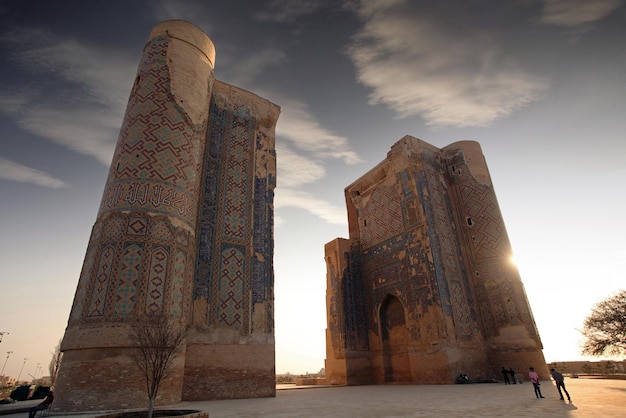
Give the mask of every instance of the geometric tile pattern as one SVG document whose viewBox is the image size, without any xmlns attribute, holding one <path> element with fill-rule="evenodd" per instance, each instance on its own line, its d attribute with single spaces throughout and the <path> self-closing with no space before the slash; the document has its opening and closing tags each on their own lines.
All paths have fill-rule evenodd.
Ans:
<svg viewBox="0 0 626 418">
<path fill-rule="evenodd" d="M 397 185 L 376 185 L 368 200 L 360 208 L 359 218 L 363 225 L 361 225 L 361 241 L 363 248 L 367 248 L 375 244 L 385 240 L 402 232 L 404 227 L 402 215 L 401 200 L 401 195 L 398 190 Z"/>
<path fill-rule="evenodd" d="M 475 182 L 461 182 L 459 194 L 463 208 L 463 212 L 473 221 L 472 234 L 475 238 L 473 248 L 475 253 L 474 257 L 478 260 L 488 258 L 500 257 L 510 248 L 502 217 L 493 190 L 488 187 L 481 186 Z M 468 170 L 462 170 L 462 175 L 470 171 Z"/>
<path fill-rule="evenodd" d="M 153 237 L 160 240 L 171 241 L 173 240 L 173 238 L 170 225 L 166 222 L 157 220 L 153 222 L 151 234 L 152 232 Z"/>
<path fill-rule="evenodd" d="M 127 233 L 129 235 L 146 235 L 147 227 L 147 219 L 145 218 L 131 217 L 133 218 L 129 218 Z"/>
<path fill-rule="evenodd" d="M 269 178 L 255 178 L 254 191 L 253 236 L 253 250 L 255 254 L 259 254 L 261 257 L 253 257 L 252 262 L 251 296 L 253 304 L 265 302 L 270 302 L 273 298 L 271 297 L 274 284 L 273 265 L 273 249 L 274 245 L 271 231 L 273 231 L 273 200 L 274 194 L 273 190 L 275 185 L 271 177 Z M 274 312 L 271 306 L 266 310 L 269 312 Z M 269 334 L 273 329 L 266 329 Z"/>
<path fill-rule="evenodd" d="M 264 131 L 258 130 L 253 136 L 255 137 L 254 152 L 254 165 L 255 169 L 252 195 L 253 199 L 252 206 L 253 210 L 252 217 L 252 250 L 255 255 L 252 259 L 250 290 L 251 294 L 251 301 L 253 305 L 263 303 L 265 307 L 264 311 L 267 315 L 267 319 L 264 324 L 266 328 L 262 329 L 257 325 L 255 330 L 269 334 L 274 334 L 274 320 L 273 316 L 274 308 L 274 272 L 273 265 L 274 253 L 273 226 L 274 210 L 274 190 L 276 186 L 276 153 L 273 139 Z"/>
<path fill-rule="evenodd" d="M 443 172 L 441 165 L 436 156 L 430 152 L 424 151 L 424 163 L 425 181 L 428 185 L 427 197 L 430 210 L 426 210 L 429 221 L 429 235 L 431 244 L 433 248 L 432 252 L 435 263 L 435 273 L 439 287 L 439 293 L 444 311 L 453 315 L 457 335 L 467 337 L 472 335 L 471 317 L 466 312 L 454 311 L 453 306 L 457 303 L 471 308 L 470 299 L 470 289 L 464 284 L 468 281 L 463 266 L 463 257 L 458 236 L 454 227 L 451 202 L 444 182 L 441 177 Z M 450 294 L 450 287 L 453 280 L 457 286 L 455 298 L 458 300 L 453 301 Z"/>
<path fill-rule="evenodd" d="M 518 272 L 512 271 L 507 257 L 510 252 L 510 245 L 504 224 L 493 187 L 476 182 L 471 174 L 471 170 L 462 158 L 456 158 L 449 163 L 453 166 L 452 174 L 454 179 L 453 194 L 459 202 L 463 219 L 467 223 L 463 227 L 471 244 L 467 246 L 472 267 L 478 274 L 475 287 L 485 335 L 490 336 L 496 335 L 501 327 L 523 323 L 532 334 L 537 333 L 522 287 Z"/>
<path fill-rule="evenodd" d="M 403 281 L 405 279 L 404 272 L 406 272 L 406 261 L 395 256 L 400 252 L 406 249 L 406 236 L 402 234 L 391 239 L 377 243 L 376 245 L 363 250 L 362 262 L 364 274 L 376 295 L 382 298 L 388 293 L 395 294 L 394 290 L 404 286 Z M 402 303 L 406 303 L 406 295 L 395 295 L 399 297 Z"/>
<path fill-rule="evenodd" d="M 250 211 L 252 207 L 250 203 L 252 195 L 252 180 L 251 171 L 253 166 L 252 153 L 253 137 L 250 133 L 251 118 L 248 110 L 236 107 L 233 111 L 234 116 L 228 139 L 228 145 L 225 150 L 224 173 L 225 171 L 222 215 L 223 219 L 222 228 L 223 236 L 232 239 L 245 239 L 250 233 Z"/>
<path fill-rule="evenodd" d="M 367 284 L 371 291 L 372 299 L 378 301 L 387 300 L 388 295 L 394 295 L 406 307 L 407 301 L 406 283 L 407 275 L 407 263 L 405 259 L 400 259 L 396 254 L 406 250 L 406 234 L 398 234 L 397 236 L 375 244 L 363 250 L 361 259 L 363 276 L 367 278 Z M 367 315 L 363 312 L 365 306 L 359 307 L 356 300 L 350 303 L 355 306 L 350 306 L 346 311 L 346 316 L 352 317 L 351 323 L 345 322 L 350 326 L 359 329 L 367 324 Z M 372 320 L 378 322 L 376 315 Z M 356 254 L 351 254 L 352 258 L 356 258 Z M 364 343 L 359 345 L 367 347 Z"/>
<path fill-rule="evenodd" d="M 175 317 L 180 317 L 183 309 L 183 288 L 185 280 L 186 266 L 187 258 L 185 252 L 181 251 L 176 251 L 174 258 L 174 266 L 170 281 L 170 306 L 168 310 Z"/>
<path fill-rule="evenodd" d="M 397 173 L 398 180 L 402 190 L 402 195 L 401 202 L 405 227 L 406 230 L 410 230 L 420 225 L 422 221 L 420 214 L 420 204 L 414 186 L 413 175 L 407 170 Z"/>
<path fill-rule="evenodd" d="M 104 232 L 105 237 L 110 238 L 114 237 L 118 237 L 122 233 L 122 229 L 126 226 L 122 219 L 116 218 L 107 219 L 105 223 Z"/>
<path fill-rule="evenodd" d="M 207 300 L 210 310 L 206 325 L 233 329 L 248 335 L 252 330 L 247 326 L 252 303 L 266 302 L 273 285 L 273 267 L 271 263 L 273 252 L 271 213 L 275 180 L 271 178 L 256 178 L 254 169 L 262 154 L 257 141 L 256 120 L 247 107 L 224 101 L 213 96 L 212 100 L 204 169 L 204 180 L 197 231 L 198 243 L 193 298 Z M 252 251 L 260 256 L 253 258 L 252 264 L 247 262 Z M 269 262 L 260 262 L 259 258 L 265 258 Z"/>
<path fill-rule="evenodd" d="M 365 268 L 362 264 L 362 260 L 358 246 L 353 246 L 348 254 L 346 254 L 347 268 L 343 273 L 343 283 L 342 296 L 345 306 L 344 314 L 346 331 L 344 344 L 336 341 L 332 344 L 343 344 L 340 346 L 350 350 L 358 350 L 365 351 L 369 350 L 369 337 L 368 333 L 369 327 L 367 311 L 367 295 L 363 278 L 363 272 Z"/>
<path fill-rule="evenodd" d="M 237 246 L 226 245 L 221 252 L 221 260 L 220 264 L 222 268 L 220 276 L 219 287 L 219 301 L 217 313 L 219 320 L 218 325 L 232 327 L 238 330 L 242 325 L 243 316 L 242 313 L 244 292 L 245 258 L 245 249 Z"/>
<path fill-rule="evenodd" d="M 87 316 L 90 317 L 95 317 L 104 315 L 105 306 L 108 287 L 111 279 L 111 271 L 114 264 L 115 250 L 113 245 L 104 245 L 100 252 L 100 257 L 98 265 L 93 278 L 93 287 L 90 306 Z"/>
<path fill-rule="evenodd" d="M 198 243 L 194 281 L 194 299 L 204 299 L 213 306 L 212 299 L 215 294 L 216 288 L 215 284 L 218 279 L 218 256 L 215 252 L 217 236 L 216 232 L 219 213 L 219 209 L 222 159 L 224 143 L 225 127 L 227 123 L 227 110 L 218 105 L 212 97 L 210 112 L 210 124 L 207 133 L 207 146 L 203 171 L 204 175 L 204 182 L 201 192 L 197 231 L 197 239 Z M 207 326 L 215 322 L 215 309 L 212 309 Z"/>
<path fill-rule="evenodd" d="M 167 306 L 176 315 L 188 315 L 183 309 L 185 305 L 184 283 L 191 279 L 190 259 L 187 254 L 193 253 L 190 229 L 196 225 L 197 195 L 201 179 L 202 159 L 205 141 L 201 138 L 206 127 L 194 127 L 171 93 L 169 67 L 167 61 L 168 42 L 166 38 L 155 38 L 145 47 L 134 87 L 131 93 L 100 208 L 83 267 L 74 305 L 70 317 L 70 321 L 124 321 L 129 317 L 142 311 L 156 312 Z M 172 218 L 187 224 L 187 228 L 173 225 Z M 170 263 L 170 253 L 176 254 L 174 263 Z"/>
<path fill-rule="evenodd" d="M 97 245 L 89 245 L 87 251 L 81 272 L 71 312 L 70 313 L 70 321 L 79 320 L 82 314 L 84 305 L 86 300 L 87 289 L 91 281 L 91 276 L 93 265 L 95 258 Z"/>
<path fill-rule="evenodd" d="M 127 243 L 124 248 L 121 260 L 114 307 L 113 315 L 125 316 L 131 314 L 135 304 L 138 280 L 140 272 L 141 261 L 143 252 L 143 245 L 140 243 Z M 134 221 L 131 217 L 129 224 Z"/>
<path fill-rule="evenodd" d="M 162 216 L 142 217 L 136 212 L 110 214 L 102 224 L 127 225 L 123 228 L 116 228 L 119 232 L 118 236 L 103 235 L 100 239 L 106 239 L 105 244 L 98 240 L 92 240 L 89 245 L 70 318 L 71 323 L 85 321 L 92 323 L 102 320 L 123 322 L 143 312 L 152 313 L 161 312 L 164 308 L 172 317 L 181 317 L 188 314 L 182 309 L 185 305 L 184 284 L 191 281 L 190 261 L 186 254 L 193 252 L 189 238 L 173 239 L 173 231 L 184 229 L 173 225 L 167 226 L 168 218 Z M 170 263 L 170 254 L 173 250 L 176 255 L 174 262 Z M 175 233 L 182 237 L 186 234 Z"/>
<path fill-rule="evenodd" d="M 144 210 L 164 213 L 178 218 L 190 225 L 194 224 L 196 209 L 194 194 L 198 186 L 203 149 L 200 137 L 172 97 L 170 91 L 170 76 L 166 58 L 168 43 L 167 38 L 155 38 L 145 49 L 135 85 L 130 96 L 125 118 L 120 132 L 121 144 L 116 149 L 100 209 L 101 213 L 116 210 Z"/>
<path fill-rule="evenodd" d="M 169 247 L 158 245 L 153 245 L 150 259 L 150 263 L 148 271 L 148 285 L 146 295 L 146 313 L 151 314 L 156 314 L 161 312 L 162 310 L 164 295 L 164 288 L 166 281 L 169 256 L 168 252 Z"/>
</svg>

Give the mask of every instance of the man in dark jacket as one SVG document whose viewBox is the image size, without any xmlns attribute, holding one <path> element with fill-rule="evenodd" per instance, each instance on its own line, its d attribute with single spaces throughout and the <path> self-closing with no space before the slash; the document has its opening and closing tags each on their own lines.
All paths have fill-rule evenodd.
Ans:
<svg viewBox="0 0 626 418">
<path fill-rule="evenodd" d="M 568 400 L 571 401 L 571 398 L 568 392 L 565 387 L 564 380 L 564 378 L 562 374 L 554 369 L 555 368 L 551 368 L 551 374 L 556 383 L 556 384 L 560 397 L 561 400 L 565 400 L 562 393 L 562 389 L 564 391 L 567 396 Z"/>
</svg>

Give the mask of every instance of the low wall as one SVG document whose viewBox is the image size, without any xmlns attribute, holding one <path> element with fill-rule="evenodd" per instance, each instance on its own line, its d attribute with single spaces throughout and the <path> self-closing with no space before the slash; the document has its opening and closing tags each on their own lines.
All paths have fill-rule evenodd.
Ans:
<svg viewBox="0 0 626 418">
<path fill-rule="evenodd" d="M 326 385 L 326 379 L 324 378 L 296 378 L 296 386 L 301 386 L 320 385 Z"/>
</svg>

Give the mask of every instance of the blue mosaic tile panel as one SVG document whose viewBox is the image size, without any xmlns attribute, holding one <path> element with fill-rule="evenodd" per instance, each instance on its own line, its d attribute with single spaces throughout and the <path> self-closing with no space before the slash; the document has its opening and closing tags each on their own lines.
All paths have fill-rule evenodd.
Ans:
<svg viewBox="0 0 626 418">
<path fill-rule="evenodd" d="M 143 243 L 127 243 L 124 247 L 121 259 L 120 270 L 118 277 L 117 289 L 113 313 L 115 315 L 122 316 L 126 316 L 132 313 L 136 300 L 137 289 L 141 266 L 141 262 L 143 253 Z"/>
</svg>

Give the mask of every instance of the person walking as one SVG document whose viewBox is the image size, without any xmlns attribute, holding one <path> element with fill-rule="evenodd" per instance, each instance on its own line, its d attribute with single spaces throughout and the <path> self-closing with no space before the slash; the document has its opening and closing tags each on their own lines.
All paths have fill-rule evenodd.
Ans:
<svg viewBox="0 0 626 418">
<path fill-rule="evenodd" d="M 540 386 L 540 382 L 539 375 L 535 372 L 533 367 L 529 367 L 529 378 L 533 385 L 535 394 L 537 398 L 544 398 L 544 397 L 541 393 Z"/>
<path fill-rule="evenodd" d="M 506 385 L 510 384 L 509 377 L 509 373 L 503 366 L 501 372 L 503 376 L 505 385 Z"/>
<path fill-rule="evenodd" d="M 568 392 L 565 387 L 564 380 L 564 378 L 562 374 L 554 369 L 555 368 L 550 368 L 551 374 L 554 379 L 555 380 L 559 395 L 561 400 L 565 400 L 564 399 L 562 391 L 563 390 L 567 396 L 568 401 L 571 401 L 571 398 Z"/>
</svg>

